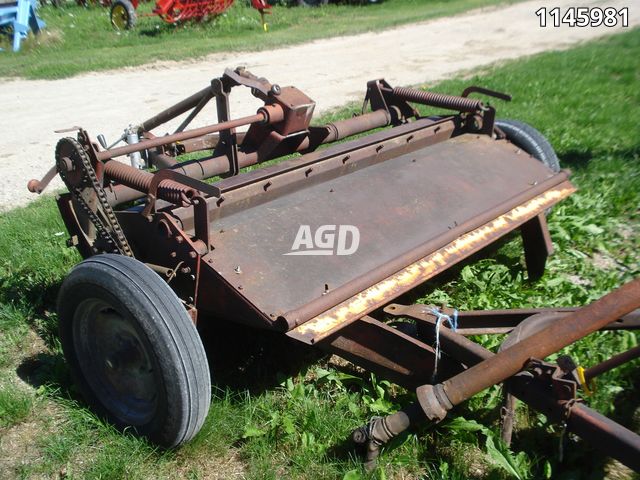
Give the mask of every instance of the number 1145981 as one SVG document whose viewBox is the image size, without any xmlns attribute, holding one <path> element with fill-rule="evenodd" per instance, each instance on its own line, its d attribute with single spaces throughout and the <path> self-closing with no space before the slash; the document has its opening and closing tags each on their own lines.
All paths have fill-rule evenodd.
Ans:
<svg viewBox="0 0 640 480">
<path fill-rule="evenodd" d="M 539 19 L 541 28 L 549 26 L 556 27 L 566 26 L 573 27 L 597 27 L 602 25 L 606 27 L 614 27 L 618 26 L 629 27 L 629 7 L 618 9 L 611 7 L 602 8 L 598 7 L 569 7 L 562 11 L 559 7 L 551 8 L 542 7 L 535 12 Z"/>
</svg>

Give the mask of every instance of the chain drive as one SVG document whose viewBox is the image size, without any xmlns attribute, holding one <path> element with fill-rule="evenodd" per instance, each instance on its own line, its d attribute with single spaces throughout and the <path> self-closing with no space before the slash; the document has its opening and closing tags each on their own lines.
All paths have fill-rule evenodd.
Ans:
<svg viewBox="0 0 640 480">
<path fill-rule="evenodd" d="M 99 239 L 108 246 L 107 250 L 133 257 L 132 251 L 128 242 L 111 206 L 108 201 L 106 193 L 99 180 L 88 155 L 80 143 L 72 138 L 63 138 L 58 144 L 56 150 L 56 161 L 58 173 L 95 228 Z M 72 162 L 74 169 L 81 171 L 82 179 L 78 182 L 70 181 L 66 169 L 61 167 L 64 160 L 61 150 L 65 142 L 72 152 L 67 158 Z M 85 197 L 88 188 L 95 192 L 98 205 L 95 211 L 90 205 Z"/>
</svg>

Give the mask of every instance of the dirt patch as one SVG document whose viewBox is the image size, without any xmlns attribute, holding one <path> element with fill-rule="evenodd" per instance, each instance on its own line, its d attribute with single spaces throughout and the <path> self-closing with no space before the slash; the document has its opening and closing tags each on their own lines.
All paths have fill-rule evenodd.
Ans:
<svg viewBox="0 0 640 480">
<path fill-rule="evenodd" d="M 31 416 L 29 420 L 18 424 L 6 429 L 0 429 L 0 478 L 6 479 L 19 477 L 21 471 L 29 469 L 43 459 L 40 444 L 41 439 L 53 431 L 55 423 L 55 419 L 59 417 L 59 410 L 52 402 L 39 402 L 35 408 L 39 409 L 36 414 Z"/>
<path fill-rule="evenodd" d="M 592 257 L 592 264 L 597 268 L 601 270 L 611 270 L 620 269 L 621 267 L 626 269 L 626 267 L 610 256 L 599 252 L 595 252 Z"/>
<path fill-rule="evenodd" d="M 205 454 L 189 457 L 187 462 L 177 468 L 175 472 L 170 472 L 178 478 L 205 478 L 209 480 L 226 480 L 241 479 L 246 477 L 246 467 L 236 449 L 228 449 L 223 456 L 218 456 L 205 453 Z"/>
</svg>

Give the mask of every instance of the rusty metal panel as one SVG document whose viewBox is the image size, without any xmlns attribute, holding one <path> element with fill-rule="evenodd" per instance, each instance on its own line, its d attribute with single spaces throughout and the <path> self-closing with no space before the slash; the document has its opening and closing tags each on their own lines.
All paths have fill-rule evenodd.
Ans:
<svg viewBox="0 0 640 480">
<path fill-rule="evenodd" d="M 574 191 L 566 181 L 558 187 L 545 193 L 483 225 L 463 235 L 390 276 L 364 290 L 356 295 L 332 307 L 309 321 L 302 324 L 288 333 L 293 338 L 312 344 L 324 338 L 360 316 L 370 312 L 431 278 L 490 244 L 518 226 L 527 218 L 543 210 L 549 205 Z"/>
<path fill-rule="evenodd" d="M 236 208 L 231 214 L 218 216 L 212 223 L 210 243 L 215 247 L 207 260 L 207 266 L 214 269 L 262 312 L 274 319 L 314 301 L 331 296 L 332 292 L 435 239 L 491 211 L 506 212 L 519 205 L 513 201 L 530 191 L 533 198 L 542 183 L 553 183 L 554 174 L 539 162 L 507 142 L 493 140 L 486 136 L 463 135 L 453 139 L 424 148 L 278 196 L 265 203 L 242 210 Z M 360 231 L 358 251 L 350 255 L 325 254 L 321 255 L 288 255 L 301 225 L 308 225 L 312 233 L 323 225 L 353 225 Z M 556 183 L 561 183 L 567 175 L 558 174 Z M 553 203 L 565 195 L 558 194 Z M 420 257 L 403 263 L 408 265 Z"/>
</svg>

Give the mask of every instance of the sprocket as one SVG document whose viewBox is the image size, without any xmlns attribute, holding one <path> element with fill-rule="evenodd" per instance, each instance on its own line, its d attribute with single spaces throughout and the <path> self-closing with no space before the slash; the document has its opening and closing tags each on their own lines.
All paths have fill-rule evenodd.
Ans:
<svg viewBox="0 0 640 480">
<path fill-rule="evenodd" d="M 61 139 L 56 146 L 55 157 L 57 171 L 68 189 L 96 229 L 97 237 L 93 246 L 99 252 L 111 252 L 118 253 L 128 256 L 134 256 L 122 229 L 108 200 L 105 192 L 88 155 L 81 143 L 73 138 L 67 137 Z"/>
</svg>

